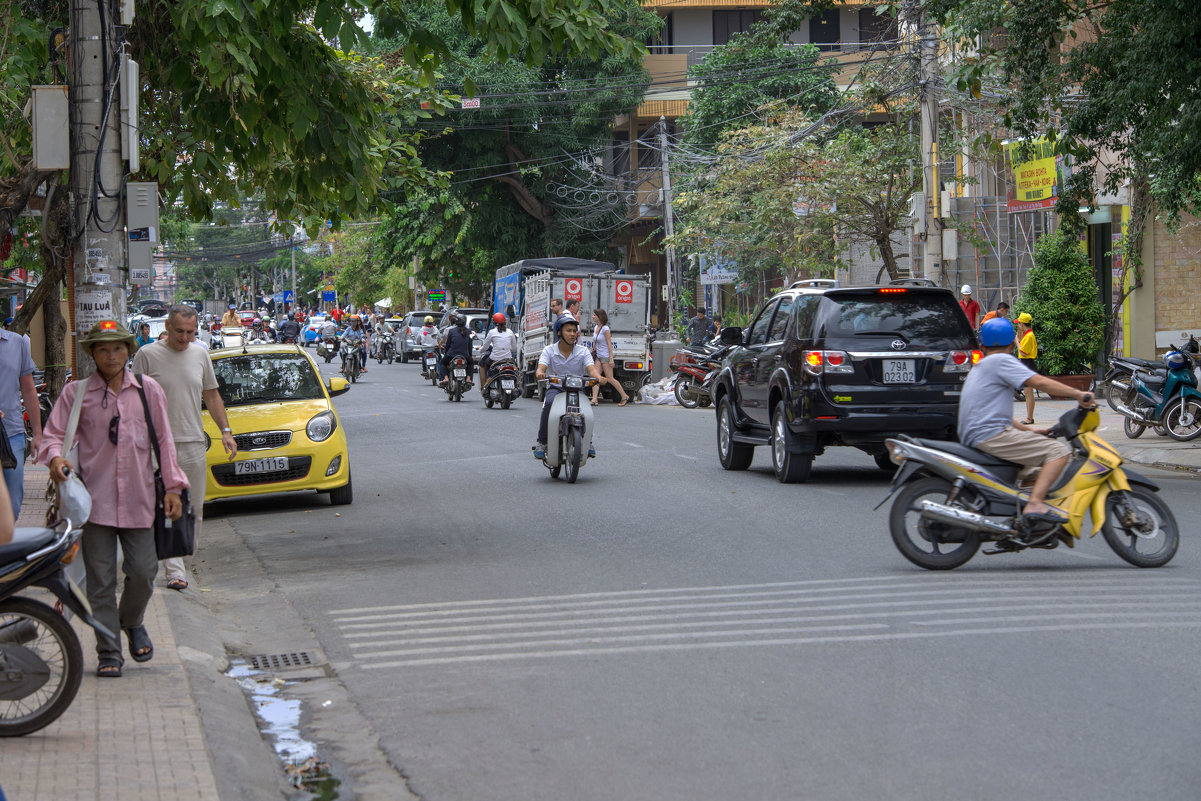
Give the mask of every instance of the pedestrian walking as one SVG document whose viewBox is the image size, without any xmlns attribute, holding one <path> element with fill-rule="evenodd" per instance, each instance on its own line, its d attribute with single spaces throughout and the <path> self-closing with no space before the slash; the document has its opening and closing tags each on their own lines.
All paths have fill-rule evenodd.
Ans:
<svg viewBox="0 0 1201 801">
<path fill-rule="evenodd" d="M 24 336 L 3 328 L 0 332 L 0 410 L 3 414 L 3 433 L 16 460 L 16 466 L 3 470 L 14 520 L 19 518 L 24 492 L 24 468 L 25 438 L 24 411 L 28 413 L 33 450 L 38 450 L 42 439 L 42 424 L 38 399 L 32 376 L 35 366 L 31 357 L 29 340 Z"/>
<path fill-rule="evenodd" d="M 629 398 L 620 382 L 615 379 L 612 360 L 613 347 L 610 328 L 608 324 L 607 312 L 601 308 L 596 308 L 592 314 L 594 329 L 593 350 L 594 360 L 599 367 L 602 377 L 602 381 L 593 387 L 591 402 L 592 406 L 599 406 L 599 394 L 604 384 L 609 384 L 616 388 L 621 397 L 620 406 L 628 404 Z"/>
<path fill-rule="evenodd" d="M 688 323 L 685 334 L 690 347 L 701 347 L 716 334 L 713 323 L 706 318 L 706 309 L 702 307 L 697 307 L 695 316 Z"/>
<path fill-rule="evenodd" d="M 980 307 L 978 302 L 973 299 L 971 286 L 966 284 L 961 287 L 961 298 L 960 305 L 968 319 L 973 330 L 977 329 L 980 323 Z"/>
<path fill-rule="evenodd" d="M 1036 362 L 1038 354 L 1038 347 L 1036 338 L 1032 328 L 1032 316 L 1024 311 L 1015 318 L 1016 326 L 1015 343 L 1017 347 L 1017 356 L 1023 365 L 1037 373 Z M 1034 421 L 1034 412 L 1035 402 L 1034 389 L 1028 385 L 1023 387 L 1023 392 L 1026 408 L 1026 417 L 1022 422 L 1027 425 L 1032 425 Z"/>
<path fill-rule="evenodd" d="M 153 529 L 156 509 L 153 451 L 147 418 L 153 421 L 161 457 L 160 468 L 165 489 L 164 512 L 172 521 L 182 514 L 181 493 L 189 484 L 177 461 L 163 388 L 150 376 L 136 376 L 125 367 L 130 353 L 138 350 L 134 337 L 117 321 L 104 320 L 94 324 L 80 344 L 91 353 L 97 370 L 88 378 L 66 384 L 50 415 L 38 454 L 39 462 L 48 464 L 54 481 L 66 481 L 66 469 L 76 470 L 92 497 L 92 510 L 82 536 L 87 596 L 96 618 L 113 633 L 123 631 L 128 638 L 130 655 L 137 663 L 152 659 L 154 648 L 143 622 L 158 565 Z M 121 677 L 123 664 L 119 634 L 111 636 L 97 633 L 96 649 L 99 658 L 98 677 Z M 77 464 L 62 454 L 68 421 L 80 392 L 78 426 L 74 442 L 78 445 Z M 122 569 L 125 575 L 119 605 L 117 598 L 117 543 L 123 553 Z"/>
<path fill-rule="evenodd" d="M 133 359 L 133 373 L 153 377 L 164 389 L 168 402 L 168 415 L 177 459 L 192 489 L 196 539 L 199 545 L 203 516 L 204 496 L 207 480 L 205 436 L 202 425 L 201 400 L 221 432 L 221 443 L 230 460 L 237 455 L 237 446 L 232 434 L 209 355 L 204 349 L 193 345 L 197 332 L 198 318 L 194 309 L 185 305 L 175 305 L 168 312 L 165 340 L 139 349 Z M 166 587 L 181 590 L 188 588 L 187 567 L 183 558 L 164 559 Z"/>
</svg>

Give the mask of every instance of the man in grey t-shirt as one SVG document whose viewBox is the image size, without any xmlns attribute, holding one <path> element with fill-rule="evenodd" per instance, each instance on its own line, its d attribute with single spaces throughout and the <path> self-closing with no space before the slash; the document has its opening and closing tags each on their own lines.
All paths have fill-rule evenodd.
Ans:
<svg viewBox="0 0 1201 801">
<path fill-rule="evenodd" d="M 1013 390 L 1028 386 L 1065 397 L 1075 397 L 1083 408 L 1092 408 L 1093 394 L 1073 389 L 1050 378 L 1033 372 L 1012 355 L 1014 328 L 1006 318 L 995 318 L 982 325 L 980 337 L 985 356 L 970 372 L 964 384 L 959 403 L 958 435 L 962 443 L 1003 459 L 1029 467 L 1042 466 L 1022 514 L 1058 521 L 1060 516 L 1050 514 L 1045 499 L 1047 493 L 1066 465 L 1071 451 L 1065 443 L 1047 436 L 1049 429 L 1036 429 L 1013 418 Z"/>
<path fill-rule="evenodd" d="M 40 448 L 42 423 L 36 390 L 32 375 L 35 367 L 31 357 L 29 340 L 24 336 L 6 329 L 0 332 L 0 407 L 3 411 L 3 432 L 17 461 L 16 468 L 3 470 L 4 479 L 10 498 L 14 519 L 19 518 L 24 492 L 24 470 L 25 432 L 22 404 L 29 415 L 34 453 Z"/>
</svg>

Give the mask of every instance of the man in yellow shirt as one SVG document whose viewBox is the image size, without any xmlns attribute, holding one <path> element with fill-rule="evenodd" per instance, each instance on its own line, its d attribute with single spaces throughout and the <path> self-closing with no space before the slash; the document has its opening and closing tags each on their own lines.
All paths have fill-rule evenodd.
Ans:
<svg viewBox="0 0 1201 801">
<path fill-rule="evenodd" d="M 1036 361 L 1038 354 L 1038 347 L 1036 338 L 1032 328 L 1032 316 L 1024 311 L 1015 318 L 1016 327 L 1015 342 L 1017 349 L 1017 357 L 1025 366 L 1036 372 Z M 1023 423 L 1029 425 L 1034 423 L 1033 417 L 1034 413 L 1035 399 L 1033 386 L 1025 385 L 1023 391 L 1027 413 Z"/>
<path fill-rule="evenodd" d="M 223 329 L 230 327 L 241 327 L 240 319 L 236 312 L 234 304 L 230 304 L 226 313 L 222 315 L 221 325 Z"/>
</svg>

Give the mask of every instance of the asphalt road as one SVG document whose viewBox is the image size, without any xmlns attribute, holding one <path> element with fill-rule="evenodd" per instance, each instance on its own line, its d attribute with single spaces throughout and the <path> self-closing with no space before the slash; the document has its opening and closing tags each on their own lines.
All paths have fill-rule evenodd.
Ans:
<svg viewBox="0 0 1201 801">
<path fill-rule="evenodd" d="M 1069 549 L 977 558 L 956 572 L 926 573 L 896 553 L 887 532 L 886 477 L 865 454 L 839 448 L 818 458 L 809 484 L 784 487 L 771 478 L 765 451 L 747 473 L 725 473 L 716 462 L 712 411 L 602 405 L 597 412 L 597 451 L 575 485 L 552 480 L 530 454 L 539 404 L 527 399 L 508 411 L 485 409 L 477 393 L 458 405 L 420 379 L 416 365 L 371 365 L 369 373 L 336 403 L 351 444 L 355 504 L 336 508 L 314 495 L 297 495 L 209 505 L 209 517 L 226 517 L 320 644 L 359 715 L 410 792 L 430 801 L 534 801 L 768 799 L 1196 799 L 1201 782 L 1195 747 L 1201 736 L 1201 686 L 1196 679 L 1201 623 L 1201 561 L 1197 550 L 1198 482 L 1157 474 L 1184 532 L 1180 553 L 1166 569 L 1138 570 L 1117 559 L 1100 537 Z M 328 743 L 342 735 L 313 724 L 309 738 Z"/>
</svg>

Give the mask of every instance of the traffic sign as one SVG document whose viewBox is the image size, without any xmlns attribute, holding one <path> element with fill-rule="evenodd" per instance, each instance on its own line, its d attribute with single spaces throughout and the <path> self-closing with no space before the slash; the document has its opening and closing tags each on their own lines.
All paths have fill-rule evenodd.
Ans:
<svg viewBox="0 0 1201 801">
<path fill-rule="evenodd" d="M 633 303 L 633 282 L 629 280 L 619 280 L 615 282 L 616 303 Z"/>
<path fill-rule="evenodd" d="M 290 290 L 284 291 L 282 300 L 286 303 L 295 303 L 295 297 L 294 292 Z"/>
<path fill-rule="evenodd" d="M 332 290 L 323 290 L 322 295 L 322 302 L 336 302 L 336 292 Z"/>
</svg>

